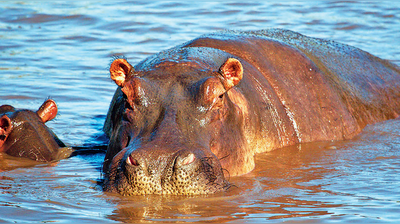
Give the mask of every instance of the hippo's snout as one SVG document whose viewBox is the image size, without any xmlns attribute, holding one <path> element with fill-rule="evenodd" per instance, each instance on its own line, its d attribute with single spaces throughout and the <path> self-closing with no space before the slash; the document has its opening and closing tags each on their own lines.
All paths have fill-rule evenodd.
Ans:
<svg viewBox="0 0 400 224">
<path fill-rule="evenodd" d="M 192 151 L 184 149 L 177 152 L 168 157 L 164 157 L 166 153 L 153 153 L 158 150 L 145 150 L 137 149 L 130 152 L 126 151 L 124 157 L 118 169 L 110 169 L 111 172 L 116 172 L 115 179 L 106 180 L 106 186 L 116 186 L 116 190 L 123 195 L 169 194 L 178 195 L 191 195 L 213 193 L 224 190 L 229 186 L 228 182 L 224 178 L 222 169 L 217 159 L 203 155 L 201 150 Z"/>
</svg>

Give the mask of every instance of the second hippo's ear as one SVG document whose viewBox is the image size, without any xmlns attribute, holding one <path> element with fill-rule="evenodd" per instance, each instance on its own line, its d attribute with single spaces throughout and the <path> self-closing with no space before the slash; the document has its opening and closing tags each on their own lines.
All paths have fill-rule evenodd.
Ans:
<svg viewBox="0 0 400 224">
<path fill-rule="evenodd" d="M 12 124 L 10 118 L 6 115 L 2 115 L 4 116 L 0 117 L 0 150 L 1 152 L 1 148 L 6 140 L 9 134 L 11 133 L 12 129 Z"/>
<path fill-rule="evenodd" d="M 234 58 L 228 58 L 226 62 L 220 67 L 220 71 L 219 71 L 222 76 L 222 82 L 226 90 L 228 90 L 234 86 L 236 86 L 241 80 L 243 76 L 243 67 L 239 60 L 238 60 Z"/>
<path fill-rule="evenodd" d="M 53 119 L 56 117 L 58 110 L 57 106 L 54 100 L 49 99 L 47 100 L 46 100 L 36 112 L 41 119 L 44 123 Z"/>
<path fill-rule="evenodd" d="M 118 86 L 123 87 L 128 80 L 129 80 L 130 76 L 133 72 L 134 69 L 133 66 L 128 63 L 125 59 L 119 58 L 113 61 L 110 67 L 110 74 L 111 78 Z"/>
</svg>

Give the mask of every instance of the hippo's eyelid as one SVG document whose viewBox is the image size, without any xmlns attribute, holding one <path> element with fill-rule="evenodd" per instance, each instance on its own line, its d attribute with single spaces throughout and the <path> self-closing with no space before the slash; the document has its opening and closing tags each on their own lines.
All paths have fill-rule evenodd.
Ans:
<svg viewBox="0 0 400 224">
<path fill-rule="evenodd" d="M 212 109 L 218 109 L 222 107 L 223 105 L 224 100 L 223 97 L 224 99 L 224 94 L 219 95 L 217 98 L 216 97 L 213 101 L 210 107 L 210 111 Z"/>
</svg>

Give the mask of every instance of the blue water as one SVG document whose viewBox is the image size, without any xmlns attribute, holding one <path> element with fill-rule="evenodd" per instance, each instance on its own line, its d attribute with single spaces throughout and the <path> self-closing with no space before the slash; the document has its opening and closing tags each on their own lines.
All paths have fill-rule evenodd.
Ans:
<svg viewBox="0 0 400 224">
<path fill-rule="evenodd" d="M 47 125 L 69 146 L 103 146 L 105 142 L 101 130 L 110 101 L 116 86 L 109 78 L 108 67 L 114 55 L 123 55 L 134 65 L 152 54 L 192 39 L 202 34 L 227 29 L 254 30 L 274 27 L 288 29 L 310 36 L 329 39 L 352 45 L 400 65 L 400 3 L 391 1 L 361 2 L 330 2 L 248 1 L 188 2 L 152 1 L 148 2 L 94 1 L 0 1 L 0 104 L 10 104 L 20 108 L 37 109 L 46 98 L 50 97 L 58 103 L 59 113 L 58 118 Z M 302 144 L 269 153 L 257 155 L 256 170 L 243 176 L 230 179 L 238 188 L 225 194 L 196 197 L 165 197 L 155 196 L 123 197 L 103 193 L 98 183 L 102 178 L 100 170 L 104 154 L 76 156 L 53 164 L 37 164 L 0 155 L 0 221 L 13 222 L 143 222 L 147 221 L 232 222 L 397 222 L 400 218 L 400 175 L 400 120 L 393 120 L 369 127 L 364 134 L 351 141 Z"/>
</svg>

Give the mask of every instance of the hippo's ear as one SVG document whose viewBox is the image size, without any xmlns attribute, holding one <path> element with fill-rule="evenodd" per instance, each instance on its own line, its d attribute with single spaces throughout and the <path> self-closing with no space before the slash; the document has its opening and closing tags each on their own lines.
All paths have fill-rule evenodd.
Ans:
<svg viewBox="0 0 400 224">
<path fill-rule="evenodd" d="M 3 115 L 0 119 L 0 150 L 6 140 L 9 134 L 11 133 L 12 129 L 12 124 L 10 119 L 7 115 Z"/>
<path fill-rule="evenodd" d="M 110 74 L 111 78 L 118 86 L 123 87 L 128 79 L 129 81 L 130 76 L 133 72 L 134 69 L 133 66 L 128 63 L 125 59 L 119 58 L 120 59 L 115 59 L 112 63 L 110 67 Z"/>
<path fill-rule="evenodd" d="M 224 86 L 226 90 L 228 90 L 234 86 L 236 86 L 241 80 L 243 76 L 243 67 L 239 60 L 238 60 L 234 58 L 228 58 L 226 62 L 220 67 L 220 72 L 223 77 L 222 76 L 222 81 Z"/>
<path fill-rule="evenodd" d="M 36 112 L 41 119 L 44 123 L 53 119 L 56 117 L 58 110 L 55 101 L 49 99 L 47 100 L 46 100 Z"/>
</svg>

